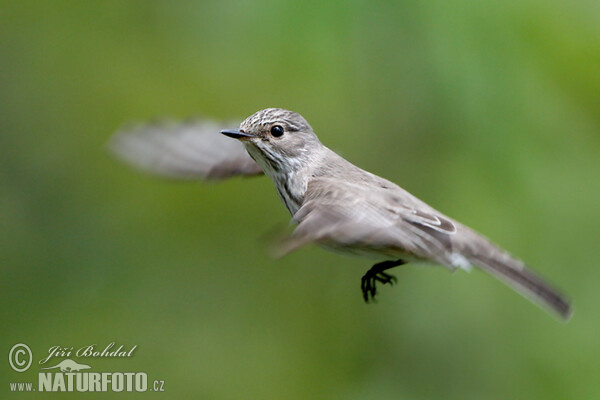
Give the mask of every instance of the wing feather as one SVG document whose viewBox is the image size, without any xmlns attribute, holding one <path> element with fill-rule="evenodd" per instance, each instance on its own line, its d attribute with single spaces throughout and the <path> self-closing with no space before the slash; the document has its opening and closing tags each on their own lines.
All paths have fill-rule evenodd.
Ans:
<svg viewBox="0 0 600 400">
<path fill-rule="evenodd" d="M 286 239 L 281 249 L 281 254 L 286 254 L 312 242 L 335 248 L 343 251 L 379 254 L 395 257 L 405 255 L 411 258 L 433 260 L 453 268 L 452 264 L 446 258 L 452 247 L 452 236 L 456 231 L 456 225 L 449 219 L 424 205 L 422 209 L 415 208 L 414 197 L 409 198 L 408 204 L 391 200 L 384 189 L 376 194 L 377 189 L 361 191 L 360 186 L 339 182 L 333 183 L 327 179 L 313 179 L 308 186 L 304 203 L 293 218 L 299 224 L 290 237 Z"/>
<path fill-rule="evenodd" d="M 234 123 L 229 124 L 199 119 L 185 122 L 177 122 L 167 121 L 121 129 L 110 140 L 108 144 L 109 151 L 122 161 L 143 171 L 168 178 L 190 180 L 220 180 L 235 176 L 249 176 L 263 174 L 262 170 L 249 155 L 242 144 L 236 140 L 223 136 L 219 131 L 225 128 L 239 125 Z"/>
</svg>

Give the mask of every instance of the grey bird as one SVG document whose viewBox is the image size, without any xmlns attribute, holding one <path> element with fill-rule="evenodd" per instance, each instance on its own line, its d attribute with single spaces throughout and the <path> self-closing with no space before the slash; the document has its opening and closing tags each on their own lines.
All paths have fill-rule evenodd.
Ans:
<svg viewBox="0 0 600 400">
<path fill-rule="evenodd" d="M 528 298 L 564 319 L 571 316 L 571 308 L 567 298 L 527 268 L 524 263 L 492 243 L 485 237 L 434 209 L 394 183 L 363 170 L 343 158 L 322 144 L 307 121 L 298 113 L 278 108 L 269 108 L 257 112 L 242 122 L 237 129 L 220 130 L 224 136 L 217 135 L 219 124 L 205 121 L 143 126 L 118 132 L 109 143 L 111 150 L 124 161 L 146 171 L 172 178 L 218 180 L 231 177 L 264 174 L 271 178 L 282 201 L 297 225 L 293 233 L 279 242 L 278 253 L 284 255 L 309 243 L 315 243 L 328 249 L 372 258 L 378 262 L 370 268 L 361 280 L 361 288 L 365 301 L 374 300 L 378 284 L 393 284 L 396 279 L 386 270 L 410 262 L 431 262 L 443 265 L 451 270 L 479 268 L 498 278 Z"/>
</svg>

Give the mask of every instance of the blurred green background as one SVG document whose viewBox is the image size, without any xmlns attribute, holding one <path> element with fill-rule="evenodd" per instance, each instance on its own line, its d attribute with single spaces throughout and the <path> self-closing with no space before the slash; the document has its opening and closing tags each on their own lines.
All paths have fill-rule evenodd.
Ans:
<svg viewBox="0 0 600 400">
<path fill-rule="evenodd" d="M 4 359 L 14 343 L 24 342 L 34 350 L 34 366 L 22 375 L 3 363 L 0 397 L 9 397 L 8 382 L 37 381 L 38 361 L 54 345 L 78 348 L 88 344 L 138 346 L 132 359 L 88 360 L 94 371 L 147 371 L 149 378 L 165 380 L 164 398 L 239 399 L 600 399 L 599 236 L 600 208 L 600 3 L 596 1 L 333 1 L 329 2 L 277 1 L 164 2 L 138 1 L 0 1 L 0 217 L 1 351 Z M 309 247 L 280 260 L 272 260 L 265 249 L 265 234 L 290 219 L 267 178 L 236 179 L 217 185 L 166 182 L 138 174 L 109 157 L 102 146 L 121 124 L 161 117 L 203 116 L 241 119 L 265 107 L 285 107 L 304 114 L 324 143 L 365 169 L 389 178 L 444 212 L 477 229 L 523 259 L 574 298 L 575 313 L 569 324 L 562 324 L 482 272 L 449 274 L 444 268 L 397 268 L 398 285 L 381 289 L 378 305 L 364 305 L 358 284 L 370 261 L 348 258 Z M 104 398 L 114 395 L 69 395 Z M 155 397 L 146 393 L 123 397 Z"/>
</svg>

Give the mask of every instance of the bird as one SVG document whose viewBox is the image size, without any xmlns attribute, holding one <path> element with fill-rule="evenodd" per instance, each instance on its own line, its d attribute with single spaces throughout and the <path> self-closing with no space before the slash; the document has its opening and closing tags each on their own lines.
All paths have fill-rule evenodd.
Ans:
<svg viewBox="0 0 600 400">
<path fill-rule="evenodd" d="M 522 261 L 493 243 L 483 235 L 436 210 L 393 182 L 361 169 L 321 143 L 311 126 L 299 113 L 280 108 L 266 108 L 251 115 L 234 129 L 221 129 L 222 123 L 202 119 L 134 126 L 120 130 L 109 140 L 109 150 L 121 160 L 144 171 L 169 178 L 193 180 L 217 181 L 237 176 L 252 176 L 265 175 L 271 179 L 281 200 L 291 216 L 295 228 L 292 233 L 278 240 L 276 254 L 282 256 L 311 243 L 333 251 L 369 258 L 374 262 L 361 279 L 361 293 L 366 302 L 375 301 L 379 285 L 394 284 L 397 280 L 388 270 L 409 263 L 430 263 L 446 266 L 450 271 L 480 269 L 499 279 L 527 298 L 566 321 L 573 314 L 569 299 L 526 266 Z"/>
</svg>

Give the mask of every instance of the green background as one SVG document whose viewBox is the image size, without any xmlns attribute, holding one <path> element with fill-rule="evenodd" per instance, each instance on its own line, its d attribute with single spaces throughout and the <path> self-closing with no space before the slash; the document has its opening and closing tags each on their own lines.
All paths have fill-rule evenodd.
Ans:
<svg viewBox="0 0 600 400">
<path fill-rule="evenodd" d="M 8 382 L 37 381 L 38 361 L 55 345 L 78 348 L 88 344 L 138 346 L 132 359 L 85 359 L 96 371 L 143 371 L 165 382 L 165 394 L 122 394 L 123 398 L 144 397 L 220 399 L 600 399 L 599 247 L 600 197 L 600 5 L 598 1 L 499 0 L 495 1 L 267 1 L 163 2 L 139 1 L 0 1 L 0 352 L 4 361 L 13 343 L 26 342 L 34 352 L 34 367 L 21 375 L 2 362 L 0 397 L 9 397 Z M 280 260 L 270 259 L 266 250 L 270 232 L 290 219 L 267 178 L 235 179 L 217 185 L 166 182 L 141 175 L 112 159 L 102 147 L 113 132 L 124 123 L 161 117 L 243 118 L 265 107 L 284 107 L 303 113 L 324 143 L 365 169 L 393 180 L 435 207 L 482 232 L 524 260 L 574 298 L 575 313 L 568 325 L 559 322 L 480 271 L 451 274 L 441 268 L 397 268 L 398 285 L 382 289 L 377 305 L 364 305 L 358 284 L 370 261 L 343 257 L 311 246 Z M 67 397 L 113 398 L 114 394 L 76 394 Z M 15 394 L 15 399 L 43 396 Z"/>
</svg>

